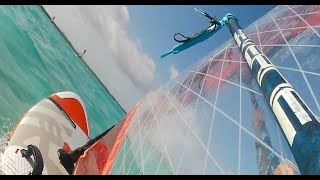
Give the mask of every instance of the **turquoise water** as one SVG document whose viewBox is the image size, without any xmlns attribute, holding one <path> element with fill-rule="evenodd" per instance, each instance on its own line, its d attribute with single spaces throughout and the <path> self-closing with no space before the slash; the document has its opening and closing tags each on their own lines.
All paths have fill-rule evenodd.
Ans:
<svg viewBox="0 0 320 180">
<path fill-rule="evenodd" d="M 63 37 L 57 30 L 44 13 L 38 6 L 0 6 L 0 67 L 0 138 L 3 141 L 11 130 L 24 114 L 27 111 L 36 103 L 54 93 L 62 91 L 71 91 L 77 93 L 82 99 L 86 108 L 90 129 L 90 135 L 95 136 L 114 124 L 125 115 L 121 108 L 113 99 L 81 60 L 76 56 L 72 48 L 68 45 Z"/>
</svg>

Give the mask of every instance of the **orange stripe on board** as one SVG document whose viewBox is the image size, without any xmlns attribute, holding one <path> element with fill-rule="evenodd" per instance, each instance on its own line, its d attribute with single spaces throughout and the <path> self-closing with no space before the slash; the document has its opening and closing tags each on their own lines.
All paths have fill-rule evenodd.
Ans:
<svg viewBox="0 0 320 180">
<path fill-rule="evenodd" d="M 142 100 L 130 111 L 130 113 L 117 123 L 103 138 L 98 141 L 88 149 L 85 152 L 78 160 L 77 165 L 75 169 L 74 174 L 78 175 L 83 174 L 95 174 L 108 175 L 113 165 L 114 160 L 116 156 L 131 121 L 135 113 L 141 104 Z"/>
<path fill-rule="evenodd" d="M 60 98 L 59 96 L 55 95 L 51 96 L 51 98 L 55 100 L 63 109 L 67 114 L 82 130 L 89 138 L 89 133 L 88 126 L 84 110 L 81 104 L 77 99 L 71 98 Z"/>
<path fill-rule="evenodd" d="M 11 139 L 15 131 L 20 123 L 27 113 L 25 113 L 16 125 L 9 134 L 8 142 L 10 139 Z"/>
</svg>

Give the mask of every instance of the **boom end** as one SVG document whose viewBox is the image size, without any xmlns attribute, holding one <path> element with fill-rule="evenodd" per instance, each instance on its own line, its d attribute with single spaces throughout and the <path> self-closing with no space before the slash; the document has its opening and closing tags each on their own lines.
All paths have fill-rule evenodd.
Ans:
<svg viewBox="0 0 320 180">
<path fill-rule="evenodd" d="M 173 52 L 175 51 L 171 50 L 167 52 L 166 52 L 162 54 L 161 54 L 160 58 L 163 58 L 169 55 L 175 53 Z"/>
</svg>

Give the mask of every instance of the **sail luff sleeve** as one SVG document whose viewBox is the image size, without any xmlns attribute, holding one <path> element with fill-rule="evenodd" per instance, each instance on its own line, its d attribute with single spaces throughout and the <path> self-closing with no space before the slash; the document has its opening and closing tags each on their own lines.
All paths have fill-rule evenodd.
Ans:
<svg viewBox="0 0 320 180">
<path fill-rule="evenodd" d="M 235 16 L 226 14 L 227 24 L 232 35 L 242 54 L 249 66 L 253 75 L 258 83 L 261 91 L 275 116 L 284 134 L 301 173 L 302 174 L 320 174 L 320 168 L 319 164 L 320 158 L 320 126 L 319 122 L 315 117 L 315 116 L 307 105 L 290 84 L 281 74 L 250 38 L 248 38 L 239 25 Z"/>
</svg>

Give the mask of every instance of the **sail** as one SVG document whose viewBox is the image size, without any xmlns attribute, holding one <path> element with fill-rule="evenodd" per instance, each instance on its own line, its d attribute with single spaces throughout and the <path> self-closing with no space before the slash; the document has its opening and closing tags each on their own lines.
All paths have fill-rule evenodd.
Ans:
<svg viewBox="0 0 320 180">
<path fill-rule="evenodd" d="M 183 72 L 175 79 L 169 82 L 159 89 L 148 94 L 132 120 L 125 138 L 117 155 L 116 160 L 110 174 L 300 174 L 297 165 L 279 125 L 262 94 L 256 81 L 252 76 L 249 68 L 232 38 L 211 54 Z M 312 5 L 308 6 L 278 6 L 243 30 L 271 61 L 295 89 L 316 116 L 320 117 L 320 93 L 319 89 L 320 73 L 320 64 L 318 60 L 320 53 L 320 5 Z"/>
<path fill-rule="evenodd" d="M 259 87 L 240 51 L 230 35 L 230 40 L 183 72 L 175 79 L 168 82 L 158 89 L 146 95 L 143 102 L 137 109 L 130 123 L 115 157 L 112 165 L 102 169 L 111 169 L 102 173 L 111 174 L 300 174 L 299 170 L 285 137 Z M 243 30 L 246 34 L 270 60 L 298 93 L 309 108 L 316 116 L 320 118 L 320 64 L 319 60 L 320 52 L 320 5 L 294 5 L 292 6 L 278 6 Z M 108 161 L 109 154 L 103 159 Z"/>
</svg>

